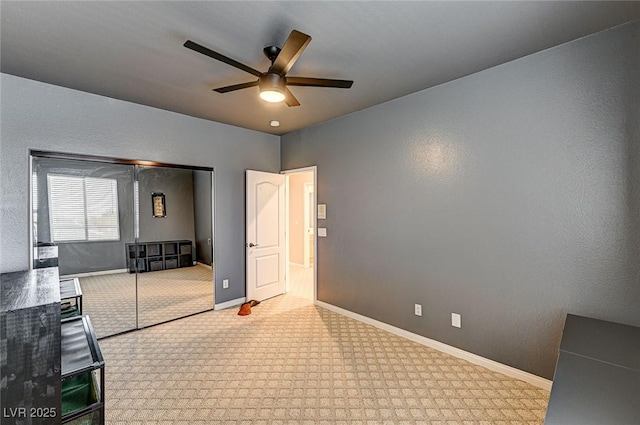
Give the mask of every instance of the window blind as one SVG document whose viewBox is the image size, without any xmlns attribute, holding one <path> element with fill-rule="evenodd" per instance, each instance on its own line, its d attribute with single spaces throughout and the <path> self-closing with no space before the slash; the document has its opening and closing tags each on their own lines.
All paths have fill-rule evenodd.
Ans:
<svg viewBox="0 0 640 425">
<path fill-rule="evenodd" d="M 48 182 L 49 205 L 52 234 L 54 242 L 119 240 L 119 228 L 117 183 L 116 179 L 69 176 L 48 174 L 47 178 Z"/>
</svg>

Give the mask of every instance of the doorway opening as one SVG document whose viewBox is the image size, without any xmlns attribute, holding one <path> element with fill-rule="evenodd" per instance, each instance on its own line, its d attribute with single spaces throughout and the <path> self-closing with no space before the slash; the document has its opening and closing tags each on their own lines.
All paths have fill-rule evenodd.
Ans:
<svg viewBox="0 0 640 425">
<path fill-rule="evenodd" d="M 316 229 L 316 167 L 311 167 L 282 171 L 288 176 L 287 207 L 288 221 L 287 234 L 288 258 L 287 271 L 287 292 L 293 295 L 308 299 L 314 302 L 317 298 L 316 293 L 317 260 Z"/>
</svg>

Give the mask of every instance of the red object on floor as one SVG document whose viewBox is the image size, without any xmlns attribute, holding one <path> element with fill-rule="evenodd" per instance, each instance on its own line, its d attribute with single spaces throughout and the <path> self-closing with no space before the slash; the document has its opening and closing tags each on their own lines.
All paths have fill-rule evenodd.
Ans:
<svg viewBox="0 0 640 425">
<path fill-rule="evenodd" d="M 251 314 L 251 303 L 249 302 L 242 304 L 238 313 L 238 315 L 245 316 Z"/>
</svg>

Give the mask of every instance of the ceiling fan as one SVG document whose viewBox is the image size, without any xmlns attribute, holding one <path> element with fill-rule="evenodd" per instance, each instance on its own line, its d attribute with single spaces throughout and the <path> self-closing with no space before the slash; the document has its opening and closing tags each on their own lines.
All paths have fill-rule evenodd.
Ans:
<svg viewBox="0 0 640 425">
<path fill-rule="evenodd" d="M 354 81 L 344 80 L 299 77 L 288 77 L 287 74 L 311 40 L 310 36 L 293 29 L 282 48 L 275 46 L 264 47 L 263 52 L 271 62 L 271 66 L 265 73 L 261 72 L 201 45 L 187 39 L 183 46 L 220 61 L 258 77 L 258 79 L 254 81 L 212 89 L 220 94 L 252 87 L 258 86 L 260 91 L 260 97 L 267 102 L 279 102 L 284 101 L 289 107 L 301 105 L 288 88 L 288 86 L 300 86 L 342 88 L 349 89 Z"/>
</svg>

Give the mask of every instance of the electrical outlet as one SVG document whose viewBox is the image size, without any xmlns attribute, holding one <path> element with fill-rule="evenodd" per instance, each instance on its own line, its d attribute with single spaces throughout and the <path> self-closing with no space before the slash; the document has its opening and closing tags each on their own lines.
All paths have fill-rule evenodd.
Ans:
<svg viewBox="0 0 640 425">
<path fill-rule="evenodd" d="M 417 316 L 422 316 L 422 305 L 420 304 L 415 304 L 414 309 L 414 314 Z"/>
<path fill-rule="evenodd" d="M 224 289 L 228 289 L 229 287 L 229 279 L 224 279 L 222 283 L 223 290 Z"/>
<path fill-rule="evenodd" d="M 461 315 L 456 313 L 452 313 L 451 318 L 451 325 L 454 327 L 461 328 Z"/>
</svg>

